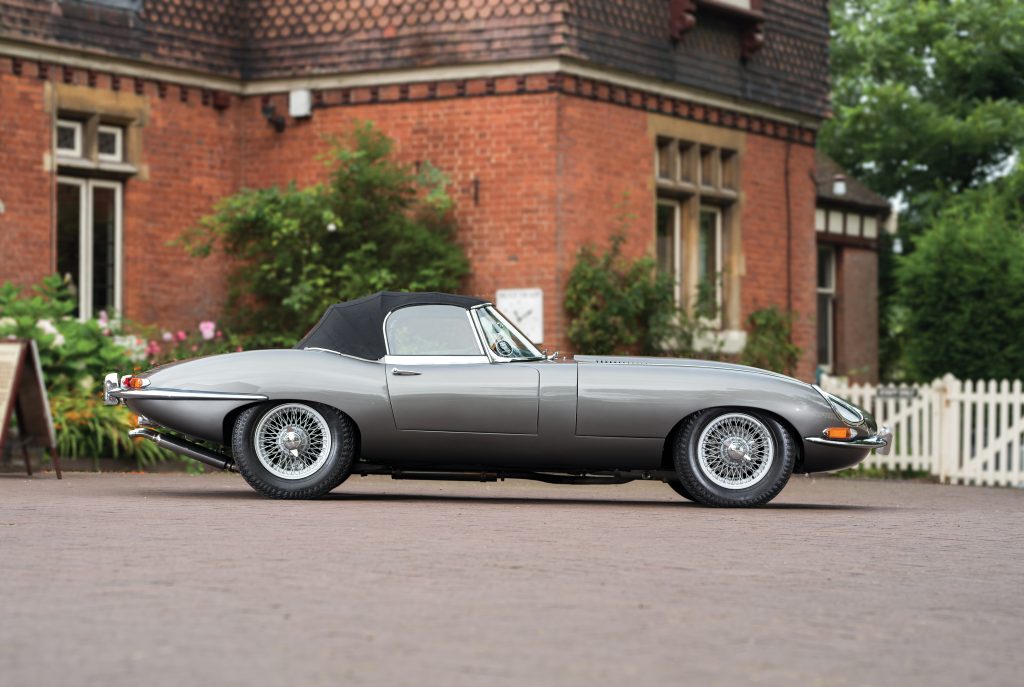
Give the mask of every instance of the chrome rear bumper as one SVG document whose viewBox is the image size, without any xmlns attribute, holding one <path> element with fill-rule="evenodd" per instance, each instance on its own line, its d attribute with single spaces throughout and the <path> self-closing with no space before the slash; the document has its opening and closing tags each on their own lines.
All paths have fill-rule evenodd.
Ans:
<svg viewBox="0 0 1024 687">
<path fill-rule="evenodd" d="M 255 394 L 199 390 L 188 390 L 150 387 L 134 389 L 122 386 L 123 377 L 119 378 L 117 373 L 109 373 L 104 380 L 104 403 L 108 405 L 117 405 L 127 399 L 154 400 L 232 401 L 240 401 L 244 402 L 269 400 L 267 395 Z"/>
<path fill-rule="evenodd" d="M 879 429 L 875 435 L 846 441 L 838 440 L 831 440 L 820 437 L 806 437 L 804 441 L 830 446 L 869 449 L 875 450 L 879 455 L 887 455 L 890 453 L 893 434 L 889 427 L 884 426 Z"/>
</svg>

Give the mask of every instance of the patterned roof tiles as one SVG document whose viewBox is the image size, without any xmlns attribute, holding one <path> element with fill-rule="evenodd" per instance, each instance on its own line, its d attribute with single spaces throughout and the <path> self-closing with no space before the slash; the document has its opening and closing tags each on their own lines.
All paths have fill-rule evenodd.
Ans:
<svg viewBox="0 0 1024 687">
<path fill-rule="evenodd" d="M 110 0 L 0 0 L 0 37 L 76 48 L 245 79 L 260 79 L 313 74 L 343 73 L 562 56 L 729 96 L 822 117 L 828 111 L 827 0 L 762 0 L 765 45 L 746 59 L 741 59 L 742 34 L 752 20 L 712 3 L 692 0 L 697 26 L 673 42 L 669 28 L 669 0 L 142 0 L 137 10 L 113 9 Z"/>
</svg>

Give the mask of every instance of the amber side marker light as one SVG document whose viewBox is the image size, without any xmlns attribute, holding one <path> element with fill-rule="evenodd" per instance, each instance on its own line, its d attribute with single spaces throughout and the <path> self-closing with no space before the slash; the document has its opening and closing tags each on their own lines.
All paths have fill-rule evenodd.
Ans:
<svg viewBox="0 0 1024 687">
<path fill-rule="evenodd" d="M 835 440 L 847 440 L 856 436 L 856 432 L 852 428 L 846 427 L 829 427 L 823 431 L 823 435 L 826 439 Z"/>
<path fill-rule="evenodd" d="M 129 389 L 141 389 L 148 385 L 148 380 L 139 377 L 127 376 L 122 382 L 122 387 Z"/>
</svg>

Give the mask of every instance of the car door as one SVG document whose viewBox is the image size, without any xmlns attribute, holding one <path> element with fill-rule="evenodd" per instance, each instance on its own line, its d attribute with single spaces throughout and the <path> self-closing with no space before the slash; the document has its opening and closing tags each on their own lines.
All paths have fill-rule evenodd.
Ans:
<svg viewBox="0 0 1024 687">
<path fill-rule="evenodd" d="M 401 431 L 423 431 L 457 433 L 515 434 L 528 435 L 537 433 L 539 405 L 539 373 L 535 368 L 525 365 L 491 363 L 483 350 L 469 311 L 459 307 L 446 305 L 414 305 L 398 309 L 389 314 L 385 322 L 385 335 L 388 353 L 384 359 L 389 395 L 396 428 Z"/>
</svg>

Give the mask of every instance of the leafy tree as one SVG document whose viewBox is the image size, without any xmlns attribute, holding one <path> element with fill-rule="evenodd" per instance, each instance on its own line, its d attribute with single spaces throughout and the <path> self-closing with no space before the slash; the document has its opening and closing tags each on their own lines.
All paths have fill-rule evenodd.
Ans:
<svg viewBox="0 0 1024 687">
<path fill-rule="evenodd" d="M 913 380 L 926 381 L 950 372 L 962 379 L 1019 378 L 1024 370 L 1024 244 L 1024 170 L 988 187 L 964 193 L 938 215 L 931 229 L 920 237 L 916 250 L 902 261 L 898 271 L 899 294 L 909 343 L 905 355 L 907 373 Z"/>
<path fill-rule="evenodd" d="M 901 200 L 900 236 L 906 252 L 912 251 L 917 238 L 950 199 L 963 190 L 980 187 L 1020 167 L 1020 150 L 1024 140 L 1024 5 L 1018 0 L 833 0 L 831 56 L 834 118 L 824 125 L 819 144 L 834 158 L 880 194 Z M 904 341 L 899 333 L 908 323 L 902 322 L 889 235 L 881 236 L 880 268 L 881 370 L 883 377 L 897 375 Z"/>
<path fill-rule="evenodd" d="M 468 270 L 468 260 L 454 240 L 455 226 L 444 176 L 428 164 L 418 172 L 393 159 L 393 141 L 368 123 L 357 126 L 345 142 L 335 141 L 325 161 L 331 168 L 328 182 L 301 189 L 295 187 L 246 190 L 220 201 L 214 213 L 184 235 L 183 240 L 195 255 L 208 256 L 218 242 L 227 254 L 236 258 L 231 269 L 225 319 L 232 328 L 253 333 L 255 345 L 291 343 L 309 329 L 329 304 L 363 296 L 379 290 L 424 290 L 455 291 Z"/>
<path fill-rule="evenodd" d="M 835 117 L 823 127 L 821 144 L 838 161 L 875 190 L 889 197 L 902 195 L 909 207 L 912 228 L 920 229 L 919 219 L 953 193 L 978 186 L 1012 166 L 1024 138 L 1024 5 L 1017 0 L 921 0 L 835 0 L 831 17 L 834 29 L 831 50 Z"/>
</svg>

